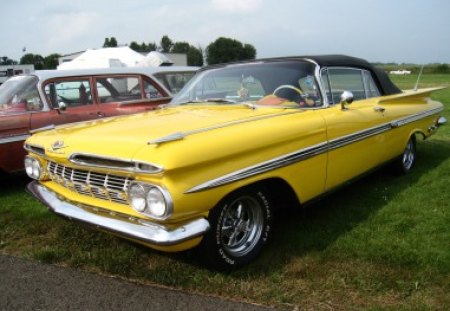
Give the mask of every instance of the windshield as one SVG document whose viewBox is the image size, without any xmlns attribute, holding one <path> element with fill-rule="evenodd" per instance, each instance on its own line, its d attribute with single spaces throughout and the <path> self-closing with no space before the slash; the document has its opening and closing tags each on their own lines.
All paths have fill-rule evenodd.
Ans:
<svg viewBox="0 0 450 311">
<path fill-rule="evenodd" d="M 43 107 L 37 88 L 38 78 L 35 76 L 15 76 L 17 77 L 12 77 L 0 86 L 0 114 L 16 113 L 41 110 Z"/>
<path fill-rule="evenodd" d="M 314 75 L 315 65 L 306 61 L 286 61 L 266 63 L 262 62 L 247 64 L 238 64 L 204 71 L 195 76 L 171 102 L 171 104 L 185 104 L 189 103 L 198 104 L 212 104 L 249 103 L 260 105 L 265 105 L 285 107 L 317 107 L 322 105 L 319 89 Z"/>
</svg>

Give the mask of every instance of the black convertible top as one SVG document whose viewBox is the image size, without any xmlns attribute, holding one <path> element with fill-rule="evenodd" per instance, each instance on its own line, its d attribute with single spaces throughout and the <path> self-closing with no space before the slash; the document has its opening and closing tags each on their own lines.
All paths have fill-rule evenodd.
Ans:
<svg viewBox="0 0 450 311">
<path fill-rule="evenodd" d="M 236 64 L 263 62 L 273 62 L 291 60 L 303 60 L 308 59 L 313 61 L 321 67 L 349 67 L 365 69 L 372 72 L 373 76 L 383 95 L 389 95 L 401 93 L 401 91 L 389 78 L 383 70 L 375 67 L 364 59 L 343 55 L 312 55 L 308 56 L 304 56 L 284 57 L 260 59 L 221 64 L 213 65 L 202 68 L 200 72 L 206 69 L 215 68 Z"/>
<path fill-rule="evenodd" d="M 321 67 L 353 67 L 362 68 L 371 71 L 375 77 L 376 81 L 381 89 L 383 95 L 389 95 L 401 93 L 401 91 L 389 78 L 385 72 L 381 69 L 375 67 L 364 59 L 343 55 L 319 55 L 317 56 L 311 56 L 299 57 L 302 58 L 311 59 L 317 63 Z"/>
</svg>

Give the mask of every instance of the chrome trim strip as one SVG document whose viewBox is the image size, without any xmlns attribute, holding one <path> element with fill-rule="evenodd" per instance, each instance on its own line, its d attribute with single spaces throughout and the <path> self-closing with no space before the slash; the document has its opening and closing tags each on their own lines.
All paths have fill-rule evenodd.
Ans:
<svg viewBox="0 0 450 311">
<path fill-rule="evenodd" d="M 32 153 L 39 154 L 37 155 L 45 156 L 45 148 L 43 146 L 31 144 L 24 144 L 24 149 L 29 152 Z"/>
<path fill-rule="evenodd" d="M 270 171 L 274 169 L 289 165 L 312 157 L 318 155 L 327 151 L 327 143 L 325 142 L 307 148 L 301 149 L 291 153 L 245 168 L 206 182 L 192 188 L 184 193 L 191 193 L 200 191 L 206 189 L 213 188 L 239 180 Z"/>
<path fill-rule="evenodd" d="M 177 244 L 200 236 L 210 229 L 209 222 L 203 218 L 198 218 L 173 229 L 163 225 L 146 220 L 133 217 L 127 215 L 101 209 L 91 206 L 76 204 L 63 199 L 51 190 L 35 181 L 27 185 L 27 190 L 57 215 L 81 222 L 113 233 L 123 237 L 129 238 L 155 245 L 162 246 L 168 246 Z"/>
<path fill-rule="evenodd" d="M 91 167 L 103 168 L 116 170 L 130 172 L 143 173 L 152 174 L 156 174 L 160 173 L 164 171 L 163 167 L 150 163 L 119 158 L 112 157 L 108 157 L 87 153 L 74 153 L 70 155 L 69 160 L 70 162 L 80 166 Z M 125 165 L 129 164 L 129 167 L 124 167 L 105 164 L 94 163 L 94 161 L 90 162 L 88 160 L 84 160 L 76 159 L 76 157 L 81 157 L 92 158 L 93 160 L 104 161 L 106 162 L 111 161 L 121 162 Z M 152 170 L 142 169 L 141 166 L 149 166 L 155 168 Z"/>
<path fill-rule="evenodd" d="M 441 108 L 437 108 L 422 112 L 413 115 L 394 121 L 391 122 L 392 127 L 398 127 L 427 117 L 439 112 L 443 111 L 443 107 Z"/>
<path fill-rule="evenodd" d="M 6 144 L 14 142 L 25 141 L 31 135 L 27 134 L 25 134 L 21 135 L 9 136 L 0 138 L 0 144 Z"/>
<path fill-rule="evenodd" d="M 32 134 L 43 131 L 55 129 L 56 128 L 54 124 L 50 124 L 52 125 L 49 125 L 39 128 L 32 130 L 28 131 Z"/>
<path fill-rule="evenodd" d="M 250 122 L 271 118 L 293 114 L 302 113 L 306 110 L 301 109 L 297 109 L 294 111 L 288 108 L 285 109 L 289 109 L 289 112 L 278 114 L 272 114 L 264 115 L 252 118 L 248 118 L 243 120 L 230 121 L 225 123 L 203 128 L 188 131 L 184 132 L 178 132 L 159 138 L 154 139 L 148 142 L 148 144 L 157 144 L 176 140 L 180 140 L 190 135 L 196 134 L 226 127 L 240 124 Z"/>
<path fill-rule="evenodd" d="M 205 182 L 187 190 L 186 194 L 200 191 L 217 187 L 260 174 L 282 167 L 290 165 L 307 159 L 320 154 L 354 143 L 390 130 L 396 127 L 430 116 L 443 110 L 443 108 L 438 108 L 426 111 L 394 121 L 344 136 L 320 143 L 310 147 L 298 150 L 293 152 L 255 165 L 233 172 Z"/>
</svg>

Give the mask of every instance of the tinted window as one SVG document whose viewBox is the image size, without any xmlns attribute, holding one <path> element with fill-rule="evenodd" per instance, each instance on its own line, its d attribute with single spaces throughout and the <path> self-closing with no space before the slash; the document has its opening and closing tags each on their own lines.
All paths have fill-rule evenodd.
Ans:
<svg viewBox="0 0 450 311">
<path fill-rule="evenodd" d="M 159 73 L 155 74 L 155 76 L 159 81 L 163 83 L 166 88 L 171 91 L 172 94 L 175 94 L 179 92 L 189 80 L 193 77 L 195 73 L 193 72 L 187 72 L 175 73 L 169 72 L 167 73 Z"/>
<path fill-rule="evenodd" d="M 374 81 L 370 72 L 366 70 L 343 68 L 329 68 L 329 69 L 322 71 L 322 81 L 330 103 L 338 103 L 340 100 L 340 96 L 344 90 L 353 92 L 354 100 L 359 100 L 373 97 L 380 96 L 379 90 Z"/>
<path fill-rule="evenodd" d="M 98 96 L 101 103 L 123 102 L 127 101 L 140 100 L 144 97 L 142 95 L 140 79 L 137 77 L 100 77 L 96 79 L 96 83 Z"/>
<path fill-rule="evenodd" d="M 154 99 L 161 98 L 165 97 L 152 83 L 144 79 L 143 85 L 144 84 L 145 97 L 148 99 Z"/>
<path fill-rule="evenodd" d="M 68 108 L 73 107 L 85 105 L 92 104 L 92 94 L 89 80 L 86 78 L 81 79 L 70 80 L 64 81 L 60 80 L 56 82 L 47 84 L 44 90 L 50 103 L 55 100 L 59 103 L 64 102 Z M 55 96 L 56 98 L 52 100 Z"/>
<path fill-rule="evenodd" d="M 367 98 L 375 97 L 380 96 L 380 93 L 378 88 L 375 83 L 371 74 L 369 71 L 363 71 L 365 86 L 366 90 L 366 94 Z"/>
</svg>

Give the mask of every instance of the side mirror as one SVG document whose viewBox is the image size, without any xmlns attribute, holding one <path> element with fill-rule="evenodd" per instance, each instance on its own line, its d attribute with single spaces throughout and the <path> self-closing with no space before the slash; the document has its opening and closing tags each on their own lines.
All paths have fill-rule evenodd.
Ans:
<svg viewBox="0 0 450 311">
<path fill-rule="evenodd" d="M 348 91 L 345 91 L 341 94 L 340 99 L 341 108 L 342 110 L 346 110 L 349 109 L 345 106 L 352 103 L 354 99 L 354 96 L 352 92 Z"/>
</svg>

